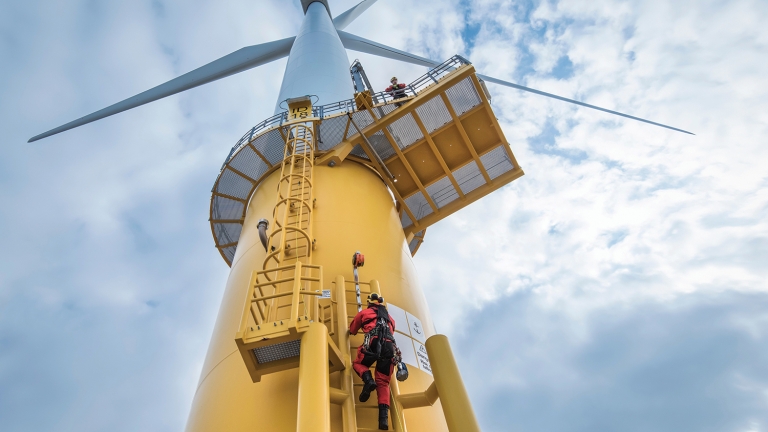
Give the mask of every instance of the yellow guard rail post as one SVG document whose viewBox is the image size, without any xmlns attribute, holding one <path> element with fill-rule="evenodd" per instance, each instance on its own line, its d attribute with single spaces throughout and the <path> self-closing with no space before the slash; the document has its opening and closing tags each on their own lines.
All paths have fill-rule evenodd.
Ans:
<svg viewBox="0 0 768 432">
<path fill-rule="evenodd" d="M 326 326 L 317 322 L 313 322 L 302 336 L 301 341 L 301 350 L 299 370 L 298 404 L 297 417 L 297 432 L 330 432 L 330 388 L 328 346 L 328 332 Z"/>
<path fill-rule="evenodd" d="M 462 381 L 458 367 L 446 336 L 438 334 L 428 338 L 425 345 L 429 356 L 435 383 L 441 402 L 447 425 L 450 432 L 481 432 L 478 424 L 467 393 Z"/>
</svg>

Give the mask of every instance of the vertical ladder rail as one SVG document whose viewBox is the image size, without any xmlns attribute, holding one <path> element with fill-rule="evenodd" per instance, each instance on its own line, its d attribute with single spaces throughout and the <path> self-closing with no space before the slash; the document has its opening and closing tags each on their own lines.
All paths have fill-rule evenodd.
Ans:
<svg viewBox="0 0 768 432">
<path fill-rule="evenodd" d="M 403 407 L 399 400 L 400 394 L 399 385 L 396 379 L 390 379 L 390 411 L 394 432 L 406 432 L 406 430 Z"/>
<path fill-rule="evenodd" d="M 349 336 L 349 328 L 347 322 L 348 318 L 345 283 L 344 277 L 340 275 L 336 277 L 337 320 L 338 346 L 344 357 L 344 363 L 346 367 L 341 373 L 341 390 L 348 395 L 342 405 L 342 423 L 344 432 L 357 432 L 357 427 L 353 378 L 354 371 L 352 367 L 352 363 Z"/>
</svg>

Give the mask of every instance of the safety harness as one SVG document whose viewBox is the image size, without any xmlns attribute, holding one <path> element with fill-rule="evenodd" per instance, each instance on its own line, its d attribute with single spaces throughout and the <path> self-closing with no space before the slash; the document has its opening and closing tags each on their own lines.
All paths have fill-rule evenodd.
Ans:
<svg viewBox="0 0 768 432">
<path fill-rule="evenodd" d="M 372 321 L 376 319 L 376 323 L 373 329 L 365 334 L 365 336 L 362 347 L 365 355 L 375 356 L 377 360 L 387 360 L 381 357 L 382 341 L 387 341 L 392 343 L 394 348 L 394 355 L 392 359 L 397 365 L 401 360 L 401 352 L 397 346 L 389 325 L 390 319 L 388 312 L 383 305 L 376 305 L 376 317 L 367 319 L 363 323 L 363 328 Z"/>
<path fill-rule="evenodd" d="M 405 84 L 397 83 L 399 84 L 394 84 L 387 90 L 391 89 L 390 93 L 392 94 L 393 99 L 397 99 L 406 97 L 407 96 L 405 90 L 406 86 Z"/>
</svg>

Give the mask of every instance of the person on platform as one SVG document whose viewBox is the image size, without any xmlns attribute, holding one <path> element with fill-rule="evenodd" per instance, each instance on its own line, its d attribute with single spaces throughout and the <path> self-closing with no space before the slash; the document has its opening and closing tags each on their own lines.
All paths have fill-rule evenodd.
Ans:
<svg viewBox="0 0 768 432">
<path fill-rule="evenodd" d="M 375 292 L 368 296 L 368 307 L 357 314 L 350 324 L 350 335 L 356 335 L 361 328 L 365 335 L 364 343 L 358 347 L 357 356 L 353 362 L 353 368 L 363 381 L 363 388 L 359 397 L 360 402 L 366 402 L 369 398 L 371 392 L 375 389 L 378 397 L 379 417 L 379 430 L 388 430 L 388 413 L 390 402 L 390 391 L 389 384 L 391 375 L 399 357 L 399 351 L 394 343 L 395 320 L 390 317 L 384 304 L 384 299 Z M 374 380 L 369 367 L 376 363 Z"/>
<path fill-rule="evenodd" d="M 395 100 L 407 97 L 405 89 L 406 89 L 406 85 L 398 82 L 397 77 L 392 77 L 391 81 L 391 86 L 384 90 L 393 97 L 394 101 Z M 404 103 L 402 102 L 395 103 L 396 107 L 399 107 Z"/>
</svg>

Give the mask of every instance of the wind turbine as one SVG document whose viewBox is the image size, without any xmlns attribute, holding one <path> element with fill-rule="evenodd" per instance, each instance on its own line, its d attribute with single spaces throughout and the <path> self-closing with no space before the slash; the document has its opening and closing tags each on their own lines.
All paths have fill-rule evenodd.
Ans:
<svg viewBox="0 0 768 432">
<path fill-rule="evenodd" d="M 228 154 L 212 190 L 210 223 L 216 245 L 231 271 L 187 426 L 188 431 L 358 431 L 377 426 L 376 405 L 355 403 L 359 381 L 350 368 L 353 351 L 363 340 L 348 335 L 348 321 L 361 306 L 361 295 L 375 292 L 388 299 L 388 309 L 398 324 L 395 339 L 412 371 L 407 382 L 391 381 L 391 422 L 395 430 L 468 432 L 480 430 L 446 338 L 436 334 L 411 259 L 423 240 L 426 228 L 523 175 L 490 106 L 486 81 L 689 134 L 677 128 L 476 73 L 471 63 L 458 55 L 441 62 L 418 56 L 342 31 L 377 0 L 366 0 L 332 19 L 328 0 L 301 0 L 305 16 L 297 36 L 246 47 L 142 93 L 31 138 L 35 141 L 288 56 L 288 60 L 274 115 L 247 131 Z M 347 49 L 425 66 L 431 69 L 399 92 L 374 92 L 358 62 L 350 68 Z M 368 258 L 364 268 L 358 260 L 351 265 L 348 257 L 364 250 Z"/>
</svg>

